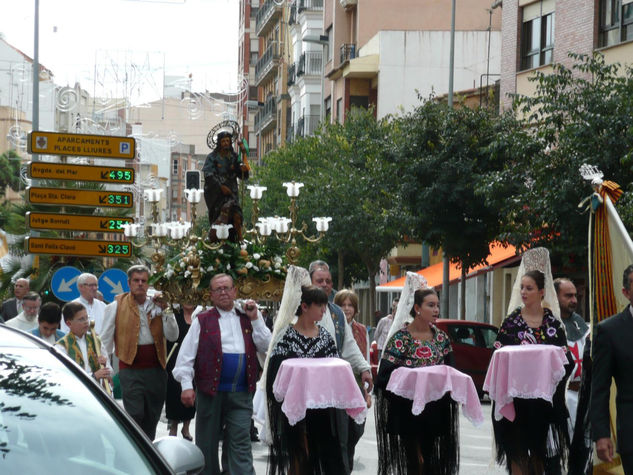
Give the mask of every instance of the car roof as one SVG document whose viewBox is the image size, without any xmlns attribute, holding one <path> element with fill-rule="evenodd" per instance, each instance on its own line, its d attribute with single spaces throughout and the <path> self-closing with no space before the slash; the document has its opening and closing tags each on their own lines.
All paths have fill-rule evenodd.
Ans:
<svg viewBox="0 0 633 475">
<path fill-rule="evenodd" d="M 0 324 L 0 349 L 11 348 L 22 348 L 41 349 L 45 349 L 46 345 L 43 341 L 32 335 L 17 329 Z"/>
</svg>

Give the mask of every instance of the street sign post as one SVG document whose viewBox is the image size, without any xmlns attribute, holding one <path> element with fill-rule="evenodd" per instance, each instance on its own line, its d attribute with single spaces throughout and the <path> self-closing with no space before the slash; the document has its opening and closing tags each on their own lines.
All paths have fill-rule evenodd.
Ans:
<svg viewBox="0 0 633 475">
<path fill-rule="evenodd" d="M 106 302 L 112 302 L 117 295 L 129 291 L 128 281 L 126 272 L 120 269 L 112 268 L 102 273 L 98 280 L 99 288 L 103 295 Z"/>
<path fill-rule="evenodd" d="M 27 194 L 29 202 L 34 204 L 53 205 L 66 205 L 79 206 L 102 207 L 131 208 L 133 204 L 133 196 L 131 192 L 122 192 L 103 190 L 96 191 L 92 190 L 27 187 Z"/>
<path fill-rule="evenodd" d="M 26 222 L 31 229 L 49 229 L 75 231 L 108 232 L 117 233 L 123 233 L 122 224 L 130 224 L 134 222 L 133 218 L 129 217 L 101 216 L 95 216 L 49 213 L 27 212 L 26 217 Z"/>
<path fill-rule="evenodd" d="M 135 155 L 135 139 L 130 137 L 105 136 L 48 132 L 34 131 L 29 133 L 28 142 L 28 152 L 32 154 L 40 154 L 107 158 L 124 159 L 134 159 Z"/>
<path fill-rule="evenodd" d="M 57 299 L 67 302 L 73 300 L 79 297 L 80 295 L 77 285 L 77 280 L 82 271 L 72 266 L 66 266 L 57 270 L 53 275 L 51 279 L 51 290 Z"/>
<path fill-rule="evenodd" d="M 132 246 L 130 242 L 124 241 L 107 241 L 101 240 L 69 239 L 30 237 L 26 237 L 25 242 L 26 252 L 34 254 L 41 254 L 64 255 L 84 257 L 117 257 L 124 258 L 131 257 Z"/>
<path fill-rule="evenodd" d="M 108 183 L 133 184 L 135 179 L 134 168 L 108 167 L 85 165 L 73 165 L 57 163 L 43 162 L 30 162 L 28 168 L 30 178 L 37 179 L 50 179 L 101 182 Z"/>
</svg>

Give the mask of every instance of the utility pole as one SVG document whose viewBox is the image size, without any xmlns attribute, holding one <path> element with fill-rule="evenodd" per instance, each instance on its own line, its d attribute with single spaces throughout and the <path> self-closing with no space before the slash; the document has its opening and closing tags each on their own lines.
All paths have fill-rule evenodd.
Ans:
<svg viewBox="0 0 633 475">
<path fill-rule="evenodd" d="M 448 102 L 449 108 L 453 108 L 453 91 L 454 69 L 455 16 L 456 0 L 452 0 L 450 41 L 449 64 Z M 450 318 L 449 307 L 449 287 L 450 283 L 449 274 L 449 259 L 445 250 L 443 253 L 443 272 L 442 295 L 442 300 L 441 305 L 442 313 L 445 318 Z"/>
</svg>

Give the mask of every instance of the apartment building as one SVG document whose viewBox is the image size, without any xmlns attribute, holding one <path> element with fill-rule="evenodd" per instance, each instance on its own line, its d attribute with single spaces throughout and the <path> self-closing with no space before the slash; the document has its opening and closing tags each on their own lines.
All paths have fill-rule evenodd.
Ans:
<svg viewBox="0 0 633 475">
<path fill-rule="evenodd" d="M 255 69 L 259 56 L 259 41 L 255 33 L 256 23 L 256 17 L 259 7 L 259 0 L 241 0 L 239 7 L 238 71 L 242 77 L 238 105 L 238 121 L 243 135 L 249 143 L 249 158 L 253 161 L 258 161 L 257 144 L 257 136 L 255 130 L 255 117 L 258 111 L 258 100 L 257 87 L 255 83 Z"/>
<path fill-rule="evenodd" d="M 255 116 L 254 125 L 258 141 L 258 161 L 270 151 L 284 144 L 286 139 L 286 130 L 289 124 L 289 113 L 290 97 L 288 93 L 287 79 L 289 47 L 288 28 L 287 29 L 289 9 L 287 2 L 271 0 L 262 0 L 256 14 L 255 31 L 259 41 L 259 58 L 255 66 L 255 80 L 254 84 L 258 89 L 258 95 L 259 109 Z"/>
<path fill-rule="evenodd" d="M 291 141 L 296 137 L 308 136 L 313 134 L 323 117 L 321 113 L 321 105 L 323 90 L 323 64 L 324 48 L 327 44 L 321 36 L 323 29 L 323 0 L 297 0 L 290 7 L 288 20 L 291 49 L 291 61 L 289 65 L 287 82 L 290 99 L 290 111 L 289 126 L 287 130 L 287 140 Z"/>
<path fill-rule="evenodd" d="M 590 54 L 596 50 L 604 54 L 607 62 L 632 63 L 633 56 L 633 0 L 504 0 L 502 8 L 502 30 L 501 97 L 504 108 L 512 104 L 508 94 L 515 93 L 526 95 L 533 95 L 536 85 L 528 80 L 536 71 L 551 72 L 551 63 L 561 63 L 569 66 L 573 61 L 569 58 L 568 53 Z"/>
<path fill-rule="evenodd" d="M 352 106 L 374 106 L 378 117 L 410 110 L 429 94 L 442 95 L 448 91 L 450 46 L 451 2 L 447 0 L 433 0 L 429 1 L 405 0 L 386 2 L 379 0 L 324 0 L 324 38 L 327 42 L 324 73 L 327 79 L 324 94 L 324 113 L 341 123 Z M 491 0 L 457 0 L 455 18 L 454 91 L 468 90 L 495 82 L 500 72 L 501 13 Z"/>
</svg>

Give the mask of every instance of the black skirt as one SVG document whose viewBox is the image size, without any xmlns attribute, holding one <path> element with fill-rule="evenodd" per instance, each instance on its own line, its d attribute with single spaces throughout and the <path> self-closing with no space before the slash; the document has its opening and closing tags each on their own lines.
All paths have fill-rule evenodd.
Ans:
<svg viewBox="0 0 633 475">
<path fill-rule="evenodd" d="M 528 468 L 529 473 L 547 473 L 551 470 L 555 473 L 560 473 L 560 465 L 566 462 L 570 442 L 568 422 L 568 412 L 564 401 L 565 379 L 558 386 L 555 392 L 552 403 L 542 399 L 528 399 L 514 398 L 514 404 L 516 416 L 512 422 L 504 418 L 498 421 L 494 420 L 494 404 L 493 408 L 493 425 L 496 448 L 496 461 L 500 464 L 505 463 L 510 474 L 512 461 Z M 553 463 L 558 467 L 548 467 Z"/>
<path fill-rule="evenodd" d="M 378 475 L 401 475 L 421 473 L 428 475 L 452 475 L 458 473 L 459 461 L 459 413 L 457 403 L 452 400 L 448 392 L 441 399 L 428 403 L 420 415 L 412 415 L 412 401 L 398 396 L 386 390 L 377 390 L 375 411 L 379 456 Z"/>
</svg>

